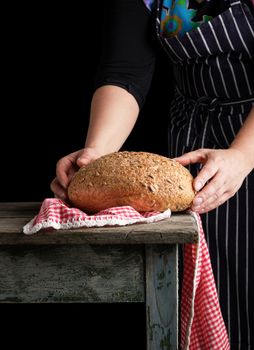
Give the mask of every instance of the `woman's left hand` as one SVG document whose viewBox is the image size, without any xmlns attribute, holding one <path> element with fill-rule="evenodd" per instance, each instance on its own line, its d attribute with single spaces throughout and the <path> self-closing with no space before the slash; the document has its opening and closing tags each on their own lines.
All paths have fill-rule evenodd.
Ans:
<svg viewBox="0 0 254 350">
<path fill-rule="evenodd" d="M 229 148 L 225 150 L 221 149 L 217 150 L 213 149 L 199 149 L 185 154 L 174 159 L 184 166 L 196 163 L 202 163 L 203 165 L 193 184 L 195 190 L 198 192 L 195 197 L 191 209 L 194 211 L 201 213 L 207 212 L 221 205 L 236 193 L 241 186 L 245 178 L 253 168 L 251 163 L 241 151 Z"/>
</svg>

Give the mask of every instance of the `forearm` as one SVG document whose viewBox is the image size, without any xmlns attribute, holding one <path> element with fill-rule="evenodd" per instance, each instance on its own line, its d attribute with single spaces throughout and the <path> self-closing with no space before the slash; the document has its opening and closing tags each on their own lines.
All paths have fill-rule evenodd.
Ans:
<svg viewBox="0 0 254 350">
<path fill-rule="evenodd" d="M 106 85 L 97 89 L 94 94 L 92 99 L 90 117 L 90 121 L 86 140 L 85 147 L 94 148 L 101 154 L 106 154 L 119 150 L 133 129 L 139 113 L 139 109 L 137 101 L 129 92 L 122 88 L 111 85 Z"/>
<path fill-rule="evenodd" d="M 242 127 L 235 138 L 230 147 L 232 149 L 236 149 L 244 154 L 246 158 L 250 161 L 251 167 L 254 168 L 254 108 L 253 106 L 249 114 Z"/>
</svg>

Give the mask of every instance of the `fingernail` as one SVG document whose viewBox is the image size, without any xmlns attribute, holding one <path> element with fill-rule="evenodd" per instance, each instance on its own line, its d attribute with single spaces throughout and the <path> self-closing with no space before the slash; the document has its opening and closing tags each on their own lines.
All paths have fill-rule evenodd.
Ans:
<svg viewBox="0 0 254 350">
<path fill-rule="evenodd" d="M 200 182 L 197 182 L 194 186 L 196 191 L 199 191 L 202 187 L 203 186 L 202 182 L 198 181 Z"/>
<path fill-rule="evenodd" d="M 204 200 L 200 197 L 198 197 L 194 199 L 193 202 L 194 206 L 196 207 L 200 205 L 203 201 Z"/>
<path fill-rule="evenodd" d="M 88 162 L 87 158 L 81 157 L 80 156 L 77 160 L 77 163 L 86 164 Z"/>
</svg>

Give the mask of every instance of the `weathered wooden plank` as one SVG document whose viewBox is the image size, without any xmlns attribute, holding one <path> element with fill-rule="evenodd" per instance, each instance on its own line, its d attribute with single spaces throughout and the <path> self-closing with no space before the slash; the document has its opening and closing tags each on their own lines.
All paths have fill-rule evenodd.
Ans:
<svg viewBox="0 0 254 350">
<path fill-rule="evenodd" d="M 147 323 L 147 350 L 174 350 L 178 349 L 178 282 L 177 245 L 163 246 L 150 245 L 146 247 L 146 301 Z"/>
<path fill-rule="evenodd" d="M 26 217 L 30 218 L 37 214 L 41 204 L 40 202 L 0 202 L 0 218 L 3 217 Z"/>
<path fill-rule="evenodd" d="M 198 236 L 197 228 L 195 220 L 190 215 L 185 213 L 173 214 L 171 218 L 156 223 L 146 224 L 137 224 L 124 226 L 93 228 L 85 228 L 66 230 L 59 230 L 43 231 L 31 236 L 27 236 L 22 233 L 23 226 L 37 214 L 41 203 L 20 203 L 0 203 L 0 244 L 8 245 L 9 244 L 104 244 L 132 244 L 181 243 L 197 242 Z"/>
<path fill-rule="evenodd" d="M 62 246 L 24 247 L 1 247 L 0 252 L 0 302 L 11 302 L 18 303 L 27 302 L 31 303 L 39 302 L 144 302 L 144 274 L 143 259 L 144 249 L 140 246 L 92 246 L 88 245 L 82 246 Z"/>
<path fill-rule="evenodd" d="M 192 243 L 197 242 L 198 238 L 197 226 L 193 218 L 187 214 L 174 215 L 170 218 L 156 223 L 146 224 L 136 224 L 120 227 L 121 226 L 94 228 L 85 228 L 65 230 L 42 231 L 30 236 L 28 236 L 22 233 L 22 227 L 28 222 L 28 218 L 0 218 L 0 245 L 17 244 L 79 244 L 157 244 Z"/>
</svg>

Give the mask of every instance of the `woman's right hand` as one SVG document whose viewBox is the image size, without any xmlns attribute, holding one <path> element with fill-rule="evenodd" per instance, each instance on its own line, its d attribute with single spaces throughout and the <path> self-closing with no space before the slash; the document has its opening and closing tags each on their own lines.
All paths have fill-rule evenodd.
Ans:
<svg viewBox="0 0 254 350">
<path fill-rule="evenodd" d="M 92 148 L 88 148 L 88 147 L 72 153 L 62 158 L 57 162 L 56 167 L 56 176 L 51 183 L 50 187 L 56 198 L 59 198 L 65 200 L 68 198 L 67 193 L 67 189 L 70 182 L 73 176 L 77 171 L 81 167 L 86 165 L 103 155 L 99 153 L 99 152 Z"/>
</svg>

